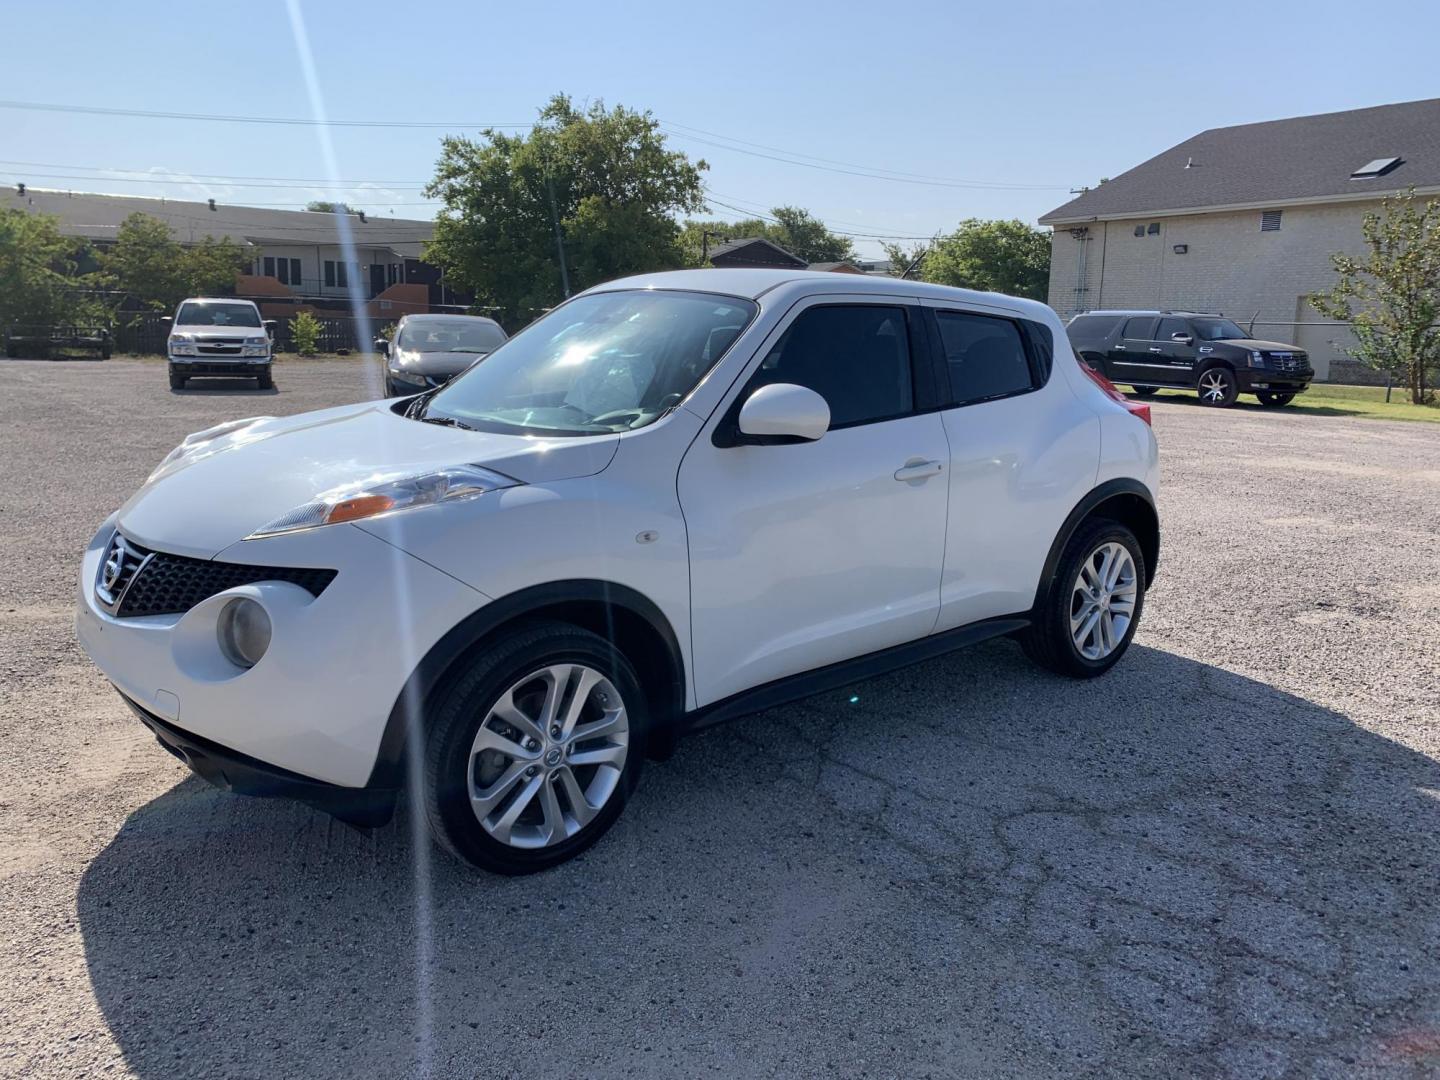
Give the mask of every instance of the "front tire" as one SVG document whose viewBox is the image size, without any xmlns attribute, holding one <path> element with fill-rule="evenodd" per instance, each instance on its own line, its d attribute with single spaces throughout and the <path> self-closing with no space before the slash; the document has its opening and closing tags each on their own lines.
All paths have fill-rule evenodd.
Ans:
<svg viewBox="0 0 1440 1080">
<path fill-rule="evenodd" d="M 257 376 L 257 388 L 260 390 L 268 390 L 273 389 L 274 385 L 273 378 L 273 373 L 267 370 Z"/>
<path fill-rule="evenodd" d="M 172 391 L 185 389 L 188 377 L 171 372 L 169 375 L 169 384 Z"/>
<path fill-rule="evenodd" d="M 1256 396 L 1262 406 L 1274 408 L 1282 407 L 1289 404 L 1295 397 L 1294 393 L 1281 393 L 1265 391 L 1257 391 Z"/>
<path fill-rule="evenodd" d="M 1067 543 L 1048 593 L 1039 605 L 1034 623 L 1020 634 L 1021 647 L 1033 661 L 1053 671 L 1074 678 L 1093 678 L 1109 670 L 1127 651 L 1143 611 L 1145 571 L 1143 554 L 1135 535 L 1122 524 L 1106 519 L 1094 519 L 1080 526 Z"/>
<path fill-rule="evenodd" d="M 1201 373 L 1197 382 L 1197 393 L 1202 404 L 1213 407 L 1231 407 L 1238 396 L 1238 385 L 1234 372 L 1224 366 L 1216 366 L 1207 369 Z"/>
<path fill-rule="evenodd" d="M 643 762 L 648 716 L 638 677 L 628 660 L 600 636 L 564 623 L 545 622 L 510 635 L 477 655 L 439 694 L 424 753 L 424 798 L 429 825 L 439 843 L 457 857 L 485 870 L 512 876 L 540 871 L 575 857 L 596 842 L 618 817 L 637 782 Z"/>
</svg>

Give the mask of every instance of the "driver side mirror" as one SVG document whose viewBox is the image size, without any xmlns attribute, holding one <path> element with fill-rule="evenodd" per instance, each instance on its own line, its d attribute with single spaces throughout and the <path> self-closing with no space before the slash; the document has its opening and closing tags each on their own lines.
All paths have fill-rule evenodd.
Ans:
<svg viewBox="0 0 1440 1080">
<path fill-rule="evenodd" d="M 168 324 L 173 322 L 173 317 L 169 315 L 164 315 L 166 316 L 162 316 L 160 321 Z"/>
<path fill-rule="evenodd" d="M 383 355 L 388 355 L 390 344 L 384 337 L 377 337 L 374 342 L 375 349 Z"/>
<path fill-rule="evenodd" d="M 268 336 L 273 338 L 278 326 L 278 321 L 273 319 L 262 320 L 262 325 Z"/>
<path fill-rule="evenodd" d="M 1193 336 L 1187 333 L 1181 332 L 1177 332 L 1171 335 L 1171 341 L 1185 345 L 1189 345 L 1193 343 Z"/>
<path fill-rule="evenodd" d="M 787 383 L 776 383 L 761 387 L 752 393 L 744 403 L 738 415 L 739 444 L 784 444 L 817 441 L 828 431 L 831 418 L 829 406 L 822 396 L 809 388 Z"/>
</svg>

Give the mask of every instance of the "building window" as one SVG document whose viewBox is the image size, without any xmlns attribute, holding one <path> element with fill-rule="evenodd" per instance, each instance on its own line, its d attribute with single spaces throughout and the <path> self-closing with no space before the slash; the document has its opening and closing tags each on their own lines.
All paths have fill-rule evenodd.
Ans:
<svg viewBox="0 0 1440 1080">
<path fill-rule="evenodd" d="M 301 260 L 297 258 L 289 260 L 290 266 L 291 284 L 297 288 L 302 285 L 302 273 Z"/>
<path fill-rule="evenodd" d="M 264 276 L 272 277 L 276 277 L 276 261 L 274 257 L 263 257 L 263 272 Z"/>
<path fill-rule="evenodd" d="M 1160 232 L 1160 223 L 1150 223 L 1147 228 L 1147 235 L 1158 235 Z"/>
<path fill-rule="evenodd" d="M 348 288 L 348 265 L 344 262 L 335 262 L 336 278 L 336 286 L 342 288 Z"/>
<path fill-rule="evenodd" d="M 1279 231 L 1281 227 L 1281 222 L 1282 210 L 1263 211 L 1261 217 L 1260 231 L 1264 232 L 1269 231 Z"/>
<path fill-rule="evenodd" d="M 324 265 L 324 284 L 328 287 L 334 287 L 336 279 L 335 264 L 333 260 L 325 260 Z"/>
<path fill-rule="evenodd" d="M 1145 225 L 1135 225 L 1133 233 L 1135 237 L 1143 237 L 1145 234 Z"/>
</svg>

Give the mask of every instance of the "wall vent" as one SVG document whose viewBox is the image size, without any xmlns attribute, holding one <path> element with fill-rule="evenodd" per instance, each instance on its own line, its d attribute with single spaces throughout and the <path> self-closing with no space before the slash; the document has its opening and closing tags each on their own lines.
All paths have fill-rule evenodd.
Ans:
<svg viewBox="0 0 1440 1080">
<path fill-rule="evenodd" d="M 1271 210 L 1262 212 L 1260 227 L 1260 231 L 1264 232 L 1271 231 L 1279 231 L 1281 227 L 1281 222 L 1282 210 Z"/>
</svg>

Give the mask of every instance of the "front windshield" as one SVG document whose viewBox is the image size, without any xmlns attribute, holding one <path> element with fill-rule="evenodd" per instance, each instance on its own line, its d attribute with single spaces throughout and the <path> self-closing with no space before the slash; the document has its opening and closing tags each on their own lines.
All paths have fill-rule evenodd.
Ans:
<svg viewBox="0 0 1440 1080">
<path fill-rule="evenodd" d="M 408 320 L 401 329 L 396 345 L 403 350 L 426 353 L 441 352 L 462 352 L 485 353 L 495 349 L 507 339 L 499 325 L 491 321 L 475 318 L 458 318 L 445 320 L 429 319 Z"/>
<path fill-rule="evenodd" d="M 1218 318 L 1196 318 L 1191 321 L 1200 339 L 1208 341 L 1243 339 L 1248 336 L 1237 324 L 1230 320 Z"/>
<path fill-rule="evenodd" d="M 451 420 L 478 430 L 517 434 L 573 436 L 618 432 L 643 427 L 679 404 L 739 335 L 758 309 L 751 301 L 732 297 L 673 291 L 630 290 L 593 294 L 571 301 L 536 322 L 429 400 L 420 419 Z"/>
<path fill-rule="evenodd" d="M 187 302 L 182 305 L 175 321 L 176 325 L 227 327 L 232 326 L 259 328 L 262 324 L 258 311 L 253 305 L 244 303 L 205 303 Z"/>
</svg>

